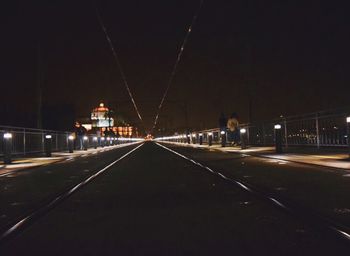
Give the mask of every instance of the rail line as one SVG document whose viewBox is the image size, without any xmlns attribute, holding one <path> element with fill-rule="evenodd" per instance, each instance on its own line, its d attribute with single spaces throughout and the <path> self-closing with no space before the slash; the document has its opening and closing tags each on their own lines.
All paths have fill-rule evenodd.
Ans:
<svg viewBox="0 0 350 256">
<path fill-rule="evenodd" d="M 73 194 L 96 178 L 102 174 L 108 169 L 125 158 L 145 144 L 142 143 L 117 159 L 103 168 L 76 185 L 57 196 L 48 203 L 35 210 L 31 213 L 17 221 L 11 225 L 3 231 L 0 236 L 0 246 L 4 243 L 17 233 L 24 229 L 26 227 L 32 224 L 41 217 L 43 216 L 51 210 L 67 199 Z"/>
<path fill-rule="evenodd" d="M 269 192 L 262 191 L 254 186 L 246 183 L 237 179 L 227 177 L 219 171 L 214 170 L 211 168 L 182 154 L 163 145 L 159 143 L 156 143 L 157 145 L 170 152 L 192 163 L 193 164 L 202 168 L 214 175 L 232 184 L 237 186 L 246 191 L 272 204 L 279 209 L 303 221 L 308 225 L 313 227 L 317 227 L 318 230 L 326 231 L 330 234 L 342 239 L 350 245 L 350 235 L 349 228 L 337 223 L 333 221 L 320 216 L 315 213 L 310 213 L 310 209 L 304 209 L 297 205 L 286 200 L 282 200 L 273 195 Z"/>
</svg>

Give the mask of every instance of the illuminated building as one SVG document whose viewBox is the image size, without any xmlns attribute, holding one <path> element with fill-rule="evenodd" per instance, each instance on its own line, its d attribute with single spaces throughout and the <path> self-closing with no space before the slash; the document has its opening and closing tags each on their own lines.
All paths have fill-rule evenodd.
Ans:
<svg viewBox="0 0 350 256">
<path fill-rule="evenodd" d="M 91 113 L 92 128 L 93 127 L 102 128 L 109 127 L 113 127 L 114 125 L 114 119 L 110 116 L 111 114 L 110 110 L 106 107 L 105 107 L 103 103 L 101 103 L 100 102 L 99 107 L 93 109 Z"/>
<path fill-rule="evenodd" d="M 124 137 L 138 136 L 137 129 L 127 124 L 113 126 L 115 125 L 114 112 L 104 105 L 104 103 L 100 103 L 98 107 L 94 108 L 91 113 L 91 126 L 94 131 L 100 130 L 103 135 L 106 130 L 110 129 L 117 135 Z M 86 124 L 84 127 L 87 126 Z"/>
</svg>

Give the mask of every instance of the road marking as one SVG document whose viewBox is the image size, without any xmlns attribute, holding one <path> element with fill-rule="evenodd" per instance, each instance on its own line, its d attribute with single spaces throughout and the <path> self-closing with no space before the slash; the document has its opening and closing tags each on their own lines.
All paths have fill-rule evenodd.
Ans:
<svg viewBox="0 0 350 256">
<path fill-rule="evenodd" d="M 55 206 L 61 201 L 67 198 L 83 186 L 90 182 L 92 180 L 123 159 L 141 147 L 141 146 L 145 144 L 143 143 L 138 146 L 111 163 L 103 168 L 99 171 L 96 173 L 92 175 L 82 182 L 76 185 L 71 189 L 61 194 L 48 204 L 33 212 L 31 214 L 20 220 L 3 233 L 0 238 L 0 243 L 4 241 L 7 238 L 14 232 L 28 223 L 35 218 L 40 216 L 43 213 L 49 210 L 53 207 Z"/>
</svg>

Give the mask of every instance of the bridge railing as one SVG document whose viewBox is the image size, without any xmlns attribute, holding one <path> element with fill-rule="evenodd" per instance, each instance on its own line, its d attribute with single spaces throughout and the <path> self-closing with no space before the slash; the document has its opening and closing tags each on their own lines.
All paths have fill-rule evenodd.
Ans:
<svg viewBox="0 0 350 256">
<path fill-rule="evenodd" d="M 4 156 L 5 144 L 4 134 L 9 132 L 12 136 L 11 141 L 11 154 L 13 155 L 22 156 L 45 153 L 45 135 L 51 135 L 51 146 L 52 152 L 69 151 L 69 136 L 73 133 L 67 132 L 48 130 L 29 128 L 16 127 L 8 126 L 0 126 L 0 156 Z M 111 138 L 107 141 L 106 137 L 105 145 L 112 145 L 131 142 L 135 140 L 132 138 Z M 95 147 L 96 138 L 99 144 L 101 142 L 100 138 L 97 138 L 96 135 L 90 134 L 86 135 L 87 139 L 86 143 L 88 148 Z M 77 144 L 80 143 L 75 139 L 74 143 Z"/>
<path fill-rule="evenodd" d="M 342 109 L 340 110 L 322 111 L 298 116 L 282 117 L 274 120 L 256 123 L 246 123 L 240 124 L 239 129 L 245 128 L 246 132 L 246 145 L 267 146 L 275 144 L 275 124 L 281 124 L 282 142 L 283 146 L 303 146 L 326 147 L 345 147 L 349 145 L 349 124 L 346 117 L 349 117 L 350 109 Z M 183 134 L 170 136 L 163 140 L 177 141 L 195 143 L 199 143 L 201 136 L 203 144 L 208 144 L 210 136 L 213 144 L 222 142 L 222 136 L 219 128 L 204 130 L 194 131 L 189 134 Z M 229 142 L 227 136 L 228 131 L 225 131 L 226 141 Z"/>
</svg>

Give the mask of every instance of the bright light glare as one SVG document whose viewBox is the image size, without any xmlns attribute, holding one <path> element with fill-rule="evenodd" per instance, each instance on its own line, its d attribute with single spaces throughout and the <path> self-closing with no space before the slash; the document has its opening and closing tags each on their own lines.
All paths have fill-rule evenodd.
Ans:
<svg viewBox="0 0 350 256">
<path fill-rule="evenodd" d="M 111 140 L 110 139 L 110 137 L 107 137 L 107 141 Z"/>
<path fill-rule="evenodd" d="M 74 140 L 74 136 L 73 135 L 69 135 L 68 139 L 70 140 Z"/>
<path fill-rule="evenodd" d="M 195 138 L 196 136 L 196 134 L 192 134 L 192 137 Z"/>
<path fill-rule="evenodd" d="M 276 124 L 274 127 L 274 129 L 281 129 L 281 125 L 280 124 Z"/>
<path fill-rule="evenodd" d="M 103 137 L 100 139 L 103 141 L 106 139 Z"/>
<path fill-rule="evenodd" d="M 220 134 L 223 135 L 225 134 L 225 131 L 221 131 Z"/>
<path fill-rule="evenodd" d="M 209 132 L 208 135 L 211 136 L 214 134 L 211 132 Z"/>
<path fill-rule="evenodd" d="M 45 135 L 46 140 L 47 139 L 51 139 L 52 137 L 52 135 Z"/>
<path fill-rule="evenodd" d="M 87 138 L 89 137 L 85 136 L 83 138 L 85 141 L 89 139 Z"/>
<path fill-rule="evenodd" d="M 8 139 L 12 138 L 12 134 L 10 133 L 6 133 L 2 136 L 6 139 Z"/>
<path fill-rule="evenodd" d="M 240 133 L 245 134 L 246 133 L 246 129 L 245 128 L 241 128 L 243 129 L 240 129 Z"/>
<path fill-rule="evenodd" d="M 132 141 L 133 142 L 144 141 L 144 139 L 142 138 L 120 138 L 117 140 L 122 141 Z"/>
<path fill-rule="evenodd" d="M 199 136 L 203 136 L 203 133 L 199 133 Z"/>
<path fill-rule="evenodd" d="M 96 141 L 99 139 L 97 137 L 93 137 L 93 140 Z"/>
<path fill-rule="evenodd" d="M 350 123 L 350 116 L 346 118 L 346 122 L 349 123 Z"/>
</svg>

